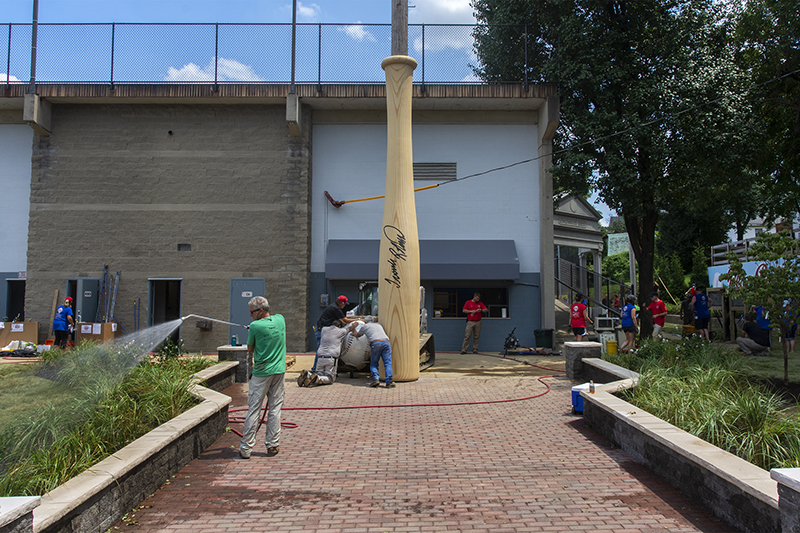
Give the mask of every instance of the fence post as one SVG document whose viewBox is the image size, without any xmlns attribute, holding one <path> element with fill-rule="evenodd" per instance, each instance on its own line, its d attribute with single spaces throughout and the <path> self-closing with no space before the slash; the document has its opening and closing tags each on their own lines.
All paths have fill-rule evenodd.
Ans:
<svg viewBox="0 0 800 533">
<path fill-rule="evenodd" d="M 425 24 L 422 24 L 422 53 L 421 60 L 422 58 L 421 80 L 422 84 L 421 87 L 421 91 L 423 94 L 426 92 L 425 79 Z"/>
<path fill-rule="evenodd" d="M 321 60 L 322 38 L 322 33 L 321 29 L 322 25 L 318 23 L 318 82 L 317 91 L 322 93 L 321 76 Z"/>
<path fill-rule="evenodd" d="M 12 38 L 11 40 L 12 25 L 10 22 L 8 26 L 9 27 L 8 32 L 8 55 L 7 59 L 6 80 L 6 89 L 10 89 L 10 64 L 11 50 Z"/>
<path fill-rule="evenodd" d="M 110 83 L 110 87 L 112 91 L 114 88 L 114 67 L 115 45 L 115 23 L 112 23 L 111 48 L 111 60 Z"/>
<path fill-rule="evenodd" d="M 218 92 L 219 89 L 218 84 L 218 61 L 219 57 L 218 52 L 218 43 L 219 23 L 215 23 L 215 69 L 214 84 L 212 88 L 213 92 Z"/>
</svg>

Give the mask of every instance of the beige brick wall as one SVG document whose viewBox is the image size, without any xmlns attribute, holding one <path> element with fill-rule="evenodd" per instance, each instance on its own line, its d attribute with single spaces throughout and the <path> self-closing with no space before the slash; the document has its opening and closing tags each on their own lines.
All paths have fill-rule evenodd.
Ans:
<svg viewBox="0 0 800 533">
<path fill-rule="evenodd" d="M 141 323 L 145 326 L 149 278 L 182 278 L 182 316 L 192 313 L 228 320 L 231 278 L 264 277 L 272 311 L 286 316 L 288 349 L 297 352 L 307 346 L 310 243 L 310 128 L 305 128 L 304 138 L 292 138 L 287 131 L 284 105 L 53 105 L 52 136 L 34 139 L 26 299 L 26 315 L 48 325 L 54 290 L 59 289 L 63 298 L 67 277 L 101 277 L 104 263 L 122 272 L 115 314 L 127 329 L 133 328 L 133 301 L 142 298 Z M 208 353 L 229 341 L 227 326 L 216 324 L 211 332 L 200 331 L 191 320 L 184 325 L 181 333 L 188 349 Z M 177 244 L 191 244 L 191 251 L 178 251 Z"/>
</svg>

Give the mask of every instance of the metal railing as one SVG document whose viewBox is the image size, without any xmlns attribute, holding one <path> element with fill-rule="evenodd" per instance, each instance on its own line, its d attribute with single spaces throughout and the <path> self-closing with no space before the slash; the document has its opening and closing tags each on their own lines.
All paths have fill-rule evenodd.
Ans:
<svg viewBox="0 0 800 533">
<path fill-rule="evenodd" d="M 619 311 L 613 308 L 613 302 L 616 295 L 620 296 L 620 302 L 624 302 L 625 296 L 633 293 L 633 287 L 600 274 L 562 258 L 555 258 L 555 268 L 556 294 L 561 297 L 561 286 L 568 288 L 567 301 L 568 305 L 572 303 L 574 297 L 574 293 L 583 291 L 579 288 L 586 283 L 588 290 L 583 295 L 597 307 L 601 307 L 604 311 L 619 315 Z M 605 305 L 602 301 L 603 295 L 608 295 L 610 299 L 609 305 Z M 595 277 L 600 278 L 600 286 L 596 287 L 594 283 Z"/>
<path fill-rule="evenodd" d="M 279 84 L 292 82 L 292 23 L 238 24 L 229 23 L 195 24 L 162 23 L 158 24 L 110 23 L 62 24 L 38 23 L 35 80 L 37 84 L 171 84 Z M 379 64 L 391 51 L 391 24 L 311 24 L 296 24 L 295 82 L 305 84 L 384 84 L 385 76 Z M 469 25 L 410 24 L 408 28 L 409 54 L 419 62 L 413 78 L 417 84 L 486 84 L 476 73 L 483 70 L 476 48 L 476 37 L 496 27 Z M 28 83 L 30 76 L 33 24 L 0 24 L 0 56 L 4 60 L 0 70 L 0 83 Z M 529 74 L 526 26 L 503 26 L 503 34 L 513 36 L 510 54 L 525 63 L 517 65 L 518 79 L 492 79 L 491 83 L 524 83 L 527 90 Z"/>
<path fill-rule="evenodd" d="M 756 237 L 712 246 L 710 252 L 712 266 L 724 265 L 729 264 L 728 253 L 733 253 L 740 261 L 748 261 L 747 254 L 752 243 L 756 241 Z M 790 236 L 794 239 L 800 241 L 800 229 L 790 229 Z"/>
</svg>

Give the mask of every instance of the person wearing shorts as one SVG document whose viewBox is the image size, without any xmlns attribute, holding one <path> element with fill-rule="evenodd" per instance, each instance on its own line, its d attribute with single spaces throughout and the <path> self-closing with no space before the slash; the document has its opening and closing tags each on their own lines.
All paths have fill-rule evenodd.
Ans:
<svg viewBox="0 0 800 533">
<path fill-rule="evenodd" d="M 625 333 L 626 339 L 620 348 L 621 351 L 627 353 L 635 344 L 635 338 L 638 331 L 638 326 L 636 306 L 635 307 L 636 297 L 633 295 L 628 295 L 626 299 L 627 303 L 622 309 L 621 314 L 621 324 L 623 332 Z"/>
<path fill-rule="evenodd" d="M 575 296 L 575 300 L 570 309 L 571 326 L 576 342 L 581 342 L 584 336 L 588 335 L 586 327 L 586 322 L 593 323 L 591 319 L 588 316 L 587 306 L 582 303 L 583 297 L 581 293 L 577 293 Z"/>
<path fill-rule="evenodd" d="M 658 297 L 658 293 L 654 291 L 650 295 L 651 303 L 648 307 L 652 314 L 653 324 L 653 337 L 660 337 L 662 329 L 665 324 L 667 313 L 667 309 L 665 303 Z"/>
<path fill-rule="evenodd" d="M 708 296 L 703 292 L 705 287 L 697 287 L 691 301 L 691 305 L 695 316 L 695 328 L 700 334 L 701 338 L 705 338 L 711 343 L 710 334 L 708 327 L 710 319 L 709 303 Z"/>
</svg>

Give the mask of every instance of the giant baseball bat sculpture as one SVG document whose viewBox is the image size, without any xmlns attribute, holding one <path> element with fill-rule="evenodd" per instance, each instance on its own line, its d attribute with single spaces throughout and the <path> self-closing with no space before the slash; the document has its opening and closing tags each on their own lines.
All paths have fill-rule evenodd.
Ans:
<svg viewBox="0 0 800 533">
<path fill-rule="evenodd" d="M 420 277 L 419 246 L 413 183 L 412 118 L 412 73 L 418 62 L 406 55 L 398 55 L 394 40 L 392 49 L 393 55 L 384 59 L 381 65 L 385 71 L 387 103 L 387 164 L 386 187 L 381 235 L 379 263 L 379 318 L 389 337 L 392 349 L 393 380 L 398 381 L 413 381 L 419 379 L 419 295 Z"/>
</svg>

